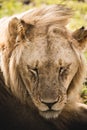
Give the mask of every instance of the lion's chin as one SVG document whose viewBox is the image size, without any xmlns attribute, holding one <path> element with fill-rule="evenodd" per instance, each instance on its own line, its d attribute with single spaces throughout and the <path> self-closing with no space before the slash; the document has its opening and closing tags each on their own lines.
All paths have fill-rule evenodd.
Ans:
<svg viewBox="0 0 87 130">
<path fill-rule="evenodd" d="M 58 117 L 61 112 L 62 111 L 52 111 L 48 110 L 50 111 L 41 111 L 39 112 L 41 116 L 47 119 L 53 119 L 58 118 Z"/>
</svg>

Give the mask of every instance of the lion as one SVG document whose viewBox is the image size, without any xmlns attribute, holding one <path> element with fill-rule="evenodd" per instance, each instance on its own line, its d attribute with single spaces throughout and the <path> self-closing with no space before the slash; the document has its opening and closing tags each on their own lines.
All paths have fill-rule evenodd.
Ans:
<svg viewBox="0 0 87 130">
<path fill-rule="evenodd" d="M 87 106 L 81 102 L 80 98 L 80 94 L 85 76 L 86 72 L 86 63 L 83 55 L 83 51 L 86 46 L 87 30 L 83 27 L 79 29 L 74 32 L 70 32 L 67 28 L 68 22 L 72 15 L 72 11 L 68 8 L 64 6 L 60 5 L 51 5 L 46 7 L 32 9 L 28 11 L 21 14 L 12 16 L 7 18 L 1 19 L 0 24 L 0 116 L 1 114 L 0 121 L 1 123 L 0 128 L 4 130 L 8 129 L 11 130 L 31 130 L 35 129 L 42 130 L 74 130 L 81 129 L 87 130 Z"/>
</svg>

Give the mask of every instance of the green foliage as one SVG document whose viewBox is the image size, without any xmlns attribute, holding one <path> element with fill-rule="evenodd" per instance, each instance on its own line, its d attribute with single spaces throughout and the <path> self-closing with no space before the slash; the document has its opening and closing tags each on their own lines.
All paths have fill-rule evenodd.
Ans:
<svg viewBox="0 0 87 130">
<path fill-rule="evenodd" d="M 0 10 L 0 17 L 14 14 L 15 12 L 16 14 L 16 11 L 20 11 L 22 6 L 20 2 L 16 2 L 18 3 L 14 2 L 14 0 L 9 0 L 11 1 L 6 2 L 8 1 L 3 1 L 2 5 L 1 3 L 2 6 Z M 17 9 L 18 10 L 16 10 L 16 9 Z"/>
<path fill-rule="evenodd" d="M 0 6 L 1 4 L 0 9 L 0 17 L 8 16 L 18 13 L 22 12 L 29 9 L 31 7 L 28 5 L 29 6 L 23 5 L 21 1 L 11 0 L 2 0 L 4 1 L 0 2 Z"/>
<path fill-rule="evenodd" d="M 87 86 L 83 86 L 83 88 L 81 92 L 81 96 L 83 100 L 84 103 L 87 104 Z"/>
<path fill-rule="evenodd" d="M 65 4 L 66 0 L 46 0 L 48 1 L 44 0 L 35 0 L 33 1 L 37 4 L 35 5 L 47 4 L 47 5 L 54 4 Z"/>
</svg>

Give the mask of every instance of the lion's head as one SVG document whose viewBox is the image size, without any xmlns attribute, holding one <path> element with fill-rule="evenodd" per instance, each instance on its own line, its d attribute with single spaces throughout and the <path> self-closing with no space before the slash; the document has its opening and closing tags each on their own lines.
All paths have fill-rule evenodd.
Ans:
<svg viewBox="0 0 87 130">
<path fill-rule="evenodd" d="M 71 14 L 70 10 L 64 7 L 60 6 L 49 6 L 44 8 L 31 10 L 32 11 L 28 12 L 20 16 L 19 14 L 18 18 L 14 17 L 9 19 L 7 25 L 3 24 L 4 30 L 3 32 L 4 38 L 0 35 L 2 39 L 0 41 L 2 47 L 1 54 L 1 67 L 5 80 L 6 84 L 16 97 L 17 97 L 22 100 L 21 101 L 25 103 L 27 101 L 28 104 L 33 101 L 33 106 L 35 106 L 39 111 L 39 112 L 43 117 L 48 118 L 54 118 L 58 117 L 58 116 L 67 104 L 73 101 L 75 101 L 76 96 L 75 91 L 77 93 L 82 82 L 84 70 L 84 65 L 81 54 L 79 48 L 77 48 L 76 44 L 80 45 L 79 44 L 72 36 L 67 30 L 65 26 L 66 26 L 68 18 L 72 15 Z"/>
</svg>

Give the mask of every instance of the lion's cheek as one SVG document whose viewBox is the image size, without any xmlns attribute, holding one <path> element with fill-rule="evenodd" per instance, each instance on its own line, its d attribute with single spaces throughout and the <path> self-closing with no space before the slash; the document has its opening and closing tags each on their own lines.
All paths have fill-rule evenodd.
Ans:
<svg viewBox="0 0 87 130">
<path fill-rule="evenodd" d="M 66 90 L 70 87 L 69 86 L 73 79 L 75 75 L 75 73 L 70 73 L 69 77 L 68 75 L 67 77 L 64 81 L 63 83 L 62 81 L 64 88 L 65 86 Z"/>
</svg>

